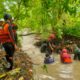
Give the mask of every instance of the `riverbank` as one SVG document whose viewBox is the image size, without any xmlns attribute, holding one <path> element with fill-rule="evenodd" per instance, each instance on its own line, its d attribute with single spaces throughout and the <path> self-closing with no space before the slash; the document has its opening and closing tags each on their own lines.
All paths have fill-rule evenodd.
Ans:
<svg viewBox="0 0 80 80">
<path fill-rule="evenodd" d="M 5 54 L 4 50 L 2 51 L 1 49 L 0 54 L 0 80 L 25 80 L 29 79 L 27 80 L 33 79 L 33 67 L 31 61 L 30 63 L 31 59 L 25 52 L 21 51 L 15 52 L 14 57 L 14 63 L 13 70 L 9 71 L 10 72 L 6 71 L 6 67 L 9 65 L 6 60 L 4 56 Z M 29 62 L 29 60 L 30 60 L 30 61 Z"/>
</svg>

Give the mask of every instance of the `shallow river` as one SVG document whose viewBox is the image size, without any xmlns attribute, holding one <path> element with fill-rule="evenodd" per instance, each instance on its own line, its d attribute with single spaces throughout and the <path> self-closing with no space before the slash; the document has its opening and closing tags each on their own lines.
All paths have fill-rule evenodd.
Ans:
<svg viewBox="0 0 80 80">
<path fill-rule="evenodd" d="M 80 80 L 80 62 L 78 61 L 73 61 L 73 63 L 69 64 L 61 64 L 60 62 L 59 55 L 55 54 L 54 53 L 55 62 L 52 64 L 46 65 L 47 69 L 47 72 L 45 68 L 44 70 L 43 67 L 44 54 L 40 53 L 39 48 L 36 47 L 32 44 L 34 44 L 36 40 L 34 38 L 36 37 L 32 36 L 25 36 L 27 37 L 23 37 L 22 44 L 23 42 L 22 47 L 22 49 L 27 52 L 30 57 L 31 57 L 33 62 L 39 64 L 37 65 L 33 65 L 34 71 L 33 69 L 34 73 L 34 80 Z"/>
</svg>

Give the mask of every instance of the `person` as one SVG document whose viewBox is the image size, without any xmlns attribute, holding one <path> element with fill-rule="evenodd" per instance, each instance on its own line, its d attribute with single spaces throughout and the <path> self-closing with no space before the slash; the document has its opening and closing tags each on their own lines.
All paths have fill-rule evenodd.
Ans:
<svg viewBox="0 0 80 80">
<path fill-rule="evenodd" d="M 12 21 L 12 16 L 9 14 L 5 14 L 4 17 L 5 23 L 3 27 L 3 30 L 5 34 L 5 38 L 7 35 L 7 40 L 6 38 L 1 41 L 1 43 L 6 53 L 5 57 L 7 61 L 10 65 L 8 68 L 5 68 L 9 71 L 10 70 L 12 70 L 13 66 L 13 57 L 14 53 L 17 48 L 17 44 L 16 46 L 14 35 L 12 29 L 12 23 L 11 25 Z"/>
<path fill-rule="evenodd" d="M 56 47 L 58 44 L 57 40 L 56 35 L 57 34 L 54 33 L 50 34 L 50 35 L 48 39 L 48 40 L 50 44 L 50 48 L 53 49 L 51 50 L 55 52 L 56 48 Z"/>
<path fill-rule="evenodd" d="M 46 54 L 45 57 L 44 62 L 45 64 L 49 64 L 54 62 L 54 58 L 51 58 L 50 54 Z"/>
<path fill-rule="evenodd" d="M 56 35 L 52 34 L 48 37 L 48 39 L 43 41 L 40 49 L 41 53 L 45 53 L 52 54 L 53 50 L 54 51 L 55 46 L 54 42 L 55 44 L 55 36 Z"/>
<path fill-rule="evenodd" d="M 4 21 L 2 20 L 0 20 L 0 27 L 2 27 L 4 25 Z"/>
<path fill-rule="evenodd" d="M 18 39 L 17 32 L 18 26 L 16 24 L 12 23 L 12 29 L 14 36 L 16 45 L 18 43 Z"/>
<path fill-rule="evenodd" d="M 75 43 L 74 46 L 74 51 L 73 49 L 74 55 L 74 60 L 79 60 L 80 62 L 80 49 Z"/>
<path fill-rule="evenodd" d="M 52 49 L 53 49 L 51 45 L 50 41 L 45 40 L 45 42 L 44 40 L 41 46 L 41 50 L 40 48 L 41 53 L 53 54 L 52 53 Z"/>
<path fill-rule="evenodd" d="M 41 53 L 46 53 L 46 52 L 47 46 L 48 48 L 47 42 L 48 41 L 44 40 L 41 45 L 40 50 Z"/>
<path fill-rule="evenodd" d="M 63 48 L 61 54 L 60 53 L 60 58 L 62 63 L 72 63 L 72 60 L 70 54 L 69 54 L 67 49 L 65 48 Z"/>
</svg>

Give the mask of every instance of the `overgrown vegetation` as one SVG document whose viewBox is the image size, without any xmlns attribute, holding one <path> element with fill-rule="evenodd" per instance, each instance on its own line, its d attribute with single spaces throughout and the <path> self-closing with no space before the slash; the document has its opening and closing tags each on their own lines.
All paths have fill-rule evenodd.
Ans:
<svg viewBox="0 0 80 80">
<path fill-rule="evenodd" d="M 14 65 L 13 68 L 14 66 L 13 70 L 9 71 L 6 71 L 6 67 L 8 66 L 8 62 L 6 61 L 4 56 L 5 54 L 5 52 L 4 51 L 0 51 L 0 80 L 33 80 L 33 66 L 31 62 L 31 58 L 27 55 L 28 54 L 23 52 L 23 51 L 16 52 L 14 56 Z"/>
<path fill-rule="evenodd" d="M 80 23 L 80 1 L 78 0 L 1 0 L 0 5 L 0 18 L 2 18 L 4 13 L 9 13 L 13 15 L 15 19 L 15 23 L 16 21 L 19 27 L 19 31 L 20 30 L 27 27 L 32 29 L 31 30 L 31 31 L 38 32 L 42 33 L 42 37 L 45 38 L 49 35 L 51 31 L 56 32 L 59 38 L 61 38 L 63 34 L 67 34 L 72 35 L 78 37 L 80 36 L 80 25 L 79 27 Z"/>
</svg>

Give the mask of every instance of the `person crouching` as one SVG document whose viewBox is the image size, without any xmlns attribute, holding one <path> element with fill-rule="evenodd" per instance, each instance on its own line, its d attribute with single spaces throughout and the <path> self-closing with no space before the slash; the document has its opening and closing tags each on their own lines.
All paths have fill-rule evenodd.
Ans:
<svg viewBox="0 0 80 80">
<path fill-rule="evenodd" d="M 50 54 L 46 54 L 45 57 L 44 62 L 45 64 L 49 64 L 54 62 L 54 58 L 51 57 Z"/>
<path fill-rule="evenodd" d="M 71 55 L 69 54 L 66 48 L 63 48 L 61 54 L 60 55 L 60 59 L 62 63 L 72 63 Z"/>
</svg>

